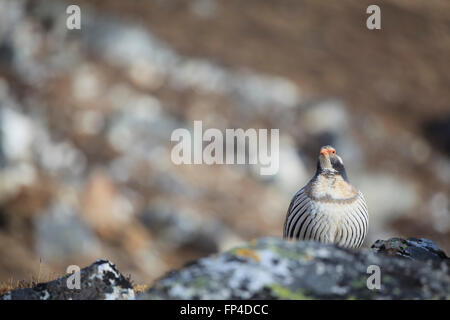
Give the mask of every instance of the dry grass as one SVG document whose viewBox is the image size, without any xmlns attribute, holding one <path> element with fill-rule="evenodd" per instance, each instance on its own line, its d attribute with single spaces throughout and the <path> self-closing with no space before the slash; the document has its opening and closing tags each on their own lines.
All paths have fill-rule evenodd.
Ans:
<svg viewBox="0 0 450 320">
<path fill-rule="evenodd" d="M 150 285 L 140 284 L 138 284 L 133 286 L 133 291 L 134 289 L 135 295 L 136 295 L 145 291 L 149 289 L 150 287 Z"/>
<path fill-rule="evenodd" d="M 135 284 L 133 278 L 132 280 L 131 274 L 127 274 L 125 277 L 131 284 L 132 287 L 136 295 L 145 291 L 149 289 L 150 287 L 150 285 L 144 284 Z"/>
<path fill-rule="evenodd" d="M 32 287 L 37 284 L 36 282 L 32 281 L 22 280 L 18 280 L 10 279 L 9 281 L 0 283 L 0 295 L 3 295 L 12 290 L 22 288 L 27 288 Z"/>
<path fill-rule="evenodd" d="M 43 270 L 42 261 L 40 261 L 39 268 L 37 274 L 31 275 L 29 280 L 21 279 L 23 280 L 16 280 L 12 278 L 5 282 L 0 282 L 0 296 L 5 294 L 10 291 L 15 289 L 26 288 L 30 288 L 35 286 L 40 283 L 47 282 L 54 280 L 61 276 L 55 273 L 46 272 L 46 274 Z"/>
<path fill-rule="evenodd" d="M 12 278 L 9 280 L 5 282 L 0 282 L 0 296 L 5 294 L 10 291 L 15 289 L 26 288 L 30 288 L 35 286 L 40 283 L 47 282 L 54 280 L 59 277 L 58 276 L 54 276 L 48 275 L 49 276 L 45 277 L 32 276 L 30 280 L 16 280 Z"/>
</svg>

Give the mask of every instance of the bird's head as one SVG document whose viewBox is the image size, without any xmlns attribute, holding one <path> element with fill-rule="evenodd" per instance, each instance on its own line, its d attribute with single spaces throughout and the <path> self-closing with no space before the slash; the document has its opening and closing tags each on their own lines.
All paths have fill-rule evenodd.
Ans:
<svg viewBox="0 0 450 320">
<path fill-rule="evenodd" d="M 317 174 L 337 175 L 341 175 L 347 181 L 347 177 L 343 161 L 341 157 L 337 155 L 335 148 L 331 146 L 327 145 L 328 146 L 324 146 L 320 149 L 320 153 L 318 159 L 317 170 Z"/>
</svg>

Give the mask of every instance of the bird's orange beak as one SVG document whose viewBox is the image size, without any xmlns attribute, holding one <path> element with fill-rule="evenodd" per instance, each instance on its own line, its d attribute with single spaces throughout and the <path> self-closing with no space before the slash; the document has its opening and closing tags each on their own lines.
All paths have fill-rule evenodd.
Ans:
<svg viewBox="0 0 450 320">
<path fill-rule="evenodd" d="M 321 155 L 325 156 L 329 154 L 329 153 L 328 149 L 325 148 L 321 150 L 320 153 Z"/>
</svg>

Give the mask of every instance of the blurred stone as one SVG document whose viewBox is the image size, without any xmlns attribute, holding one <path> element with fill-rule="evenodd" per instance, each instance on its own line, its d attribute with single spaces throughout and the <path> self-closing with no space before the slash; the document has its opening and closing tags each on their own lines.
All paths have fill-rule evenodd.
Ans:
<svg viewBox="0 0 450 320">
<path fill-rule="evenodd" d="M 410 238 L 406 240 L 399 238 L 392 238 L 387 240 L 378 240 L 370 247 L 374 252 L 381 253 L 393 256 L 398 256 L 418 261 L 429 261 L 438 262 L 445 261 L 450 267 L 450 258 L 441 250 L 437 246 L 434 242 L 428 239 L 424 239 Z"/>
<path fill-rule="evenodd" d="M 368 250 L 351 250 L 315 242 L 289 242 L 276 238 L 262 238 L 221 254 L 204 258 L 189 264 L 180 270 L 171 272 L 156 282 L 152 288 L 136 298 L 141 299 L 319 299 L 449 299 L 450 276 L 448 272 L 448 264 L 443 263 L 432 265 L 419 261 L 413 261 L 391 257 Z M 367 283 L 369 275 L 367 268 L 372 265 L 379 266 L 382 271 L 381 286 L 379 290 L 368 290 Z"/>
<path fill-rule="evenodd" d="M 32 166 L 26 163 L 18 163 L 20 164 L 10 165 L 0 171 L 0 203 L 18 194 L 20 190 L 24 187 L 32 185 L 36 180 L 37 176 L 35 167 Z"/>
<path fill-rule="evenodd" d="M 134 63 L 129 71 L 129 75 L 131 79 L 134 83 L 140 87 L 145 89 L 152 90 L 159 89 L 163 84 L 166 78 L 158 70 L 158 68 L 144 60 L 140 61 L 137 61 Z"/>
<path fill-rule="evenodd" d="M 242 240 L 224 225 L 217 221 L 203 217 L 191 210 L 181 209 L 156 203 L 141 215 L 142 222 L 158 239 L 166 244 L 166 246 L 179 249 L 186 248 L 197 250 L 202 254 L 208 254 L 216 252 L 222 249 L 229 248 Z"/>
<path fill-rule="evenodd" d="M 184 177 L 176 172 L 166 171 L 156 174 L 152 175 L 148 185 L 155 187 L 169 194 L 176 195 L 179 197 L 184 197 L 194 199 L 196 199 L 202 195 L 202 191 L 195 187 L 189 184 L 189 180 Z"/>
<path fill-rule="evenodd" d="M 99 134 L 104 127 L 105 123 L 105 119 L 101 112 L 93 110 L 88 110 L 84 111 L 77 112 L 76 122 L 76 126 L 79 132 L 83 134 L 94 135 Z"/>
<path fill-rule="evenodd" d="M 88 65 L 81 65 L 76 71 L 73 77 L 72 92 L 73 96 L 77 99 L 83 101 L 91 101 L 97 98 L 101 95 L 103 90 L 101 78 L 94 66 Z"/>
<path fill-rule="evenodd" d="M 89 48 L 113 64 L 129 70 L 136 69 L 135 64 L 144 61 L 153 67 L 153 72 L 163 77 L 167 77 L 169 82 L 173 88 L 180 90 L 196 88 L 209 93 L 220 94 L 225 94 L 236 99 L 237 103 L 243 106 L 248 106 L 253 110 L 264 110 L 277 107 L 292 107 L 297 105 L 301 99 L 297 86 L 286 78 L 264 75 L 248 71 L 230 71 L 205 59 L 188 58 L 178 54 L 158 39 L 149 31 L 136 26 L 129 25 L 120 20 L 101 18 L 87 14 L 85 18 L 85 31 L 82 38 Z"/>
<path fill-rule="evenodd" d="M 431 169 L 436 177 L 440 181 L 448 186 L 450 179 L 450 159 L 445 157 L 440 157 L 438 158 L 437 158 L 435 163 L 431 168 Z"/>
<path fill-rule="evenodd" d="M 443 152 L 445 152 L 449 157 L 450 153 L 450 115 L 447 114 L 446 116 L 441 116 L 437 119 L 430 121 L 426 122 L 423 127 L 424 132 L 426 137 L 439 149 Z"/>
<path fill-rule="evenodd" d="M 36 120 L 35 127 L 33 149 L 35 153 L 35 160 L 43 169 L 56 176 L 60 175 L 66 177 L 78 177 L 85 170 L 86 162 L 86 157 L 83 152 L 76 148 L 72 142 L 67 140 L 57 141 L 54 140 L 48 128 L 42 123 Z"/>
<path fill-rule="evenodd" d="M 301 100 L 301 96 L 296 84 L 285 78 L 279 77 L 273 77 L 248 71 L 229 75 L 229 83 L 225 83 L 225 88 L 228 88 L 230 96 L 236 96 L 243 105 L 244 106 L 248 105 L 253 109 L 257 111 L 263 111 L 268 112 L 272 107 L 275 111 L 278 108 L 292 108 L 298 105 Z"/>
<path fill-rule="evenodd" d="M 98 260 L 91 265 L 80 270 L 80 289 L 72 289 L 68 288 L 68 283 L 72 284 L 70 277 L 75 275 L 67 275 L 50 282 L 38 284 L 31 288 L 16 289 L 0 297 L 0 300 L 123 300 L 134 299 L 135 295 L 130 281 L 120 274 L 115 265 L 106 260 Z"/>
<path fill-rule="evenodd" d="M 124 196 L 120 194 L 111 178 L 104 171 L 95 171 L 90 177 L 84 189 L 81 201 L 81 218 L 85 221 L 98 233 L 104 237 L 114 237 L 118 232 L 122 231 L 125 225 L 129 223 L 133 213 L 133 206 Z"/>
<path fill-rule="evenodd" d="M 411 145 L 411 151 L 415 161 L 420 164 L 422 164 L 426 163 L 429 158 L 431 154 L 431 148 L 427 142 L 421 138 L 416 138 Z"/>
<path fill-rule="evenodd" d="M 450 202 L 448 197 L 445 193 L 441 192 L 433 195 L 430 202 L 430 208 L 432 216 L 432 222 L 434 229 L 441 233 L 449 232 L 450 228 Z"/>
<path fill-rule="evenodd" d="M 100 251 L 100 245 L 99 240 L 86 224 L 82 223 L 74 209 L 60 204 L 55 204 L 49 208 L 47 212 L 39 215 L 34 219 L 36 249 L 38 253 L 45 261 L 60 262 L 65 259 L 71 259 L 76 256 L 85 256 L 89 257 L 97 255 Z"/>
<path fill-rule="evenodd" d="M 279 155 L 274 155 L 279 157 L 279 171 L 274 177 L 275 184 L 284 192 L 293 195 L 303 186 L 303 184 L 311 178 L 313 174 L 307 172 L 306 168 L 301 159 L 298 151 L 293 140 L 287 136 L 282 136 L 280 140 Z"/>
<path fill-rule="evenodd" d="M 141 217 L 142 223 L 154 234 L 162 241 L 166 243 L 171 247 L 175 248 L 188 247 L 192 247 L 207 254 L 216 252 L 218 248 L 216 237 L 214 233 L 217 230 L 211 230 L 207 224 L 201 223 L 199 219 L 193 219 L 184 213 L 180 212 L 175 212 L 172 208 L 160 205 L 156 205 L 147 210 Z"/>
<path fill-rule="evenodd" d="M 191 12 L 197 15 L 202 18 L 210 18 L 214 17 L 217 9 L 217 4 L 216 0 L 195 0 L 191 2 L 189 7 L 191 11 Z"/>
<path fill-rule="evenodd" d="M 386 234 L 380 233 L 391 222 L 402 215 L 414 209 L 420 199 L 413 182 L 408 179 L 401 178 L 397 176 L 387 174 L 380 172 L 376 172 L 365 171 L 361 175 L 353 177 L 352 181 L 364 194 L 368 208 L 370 218 L 369 241 L 374 241 L 375 234 Z"/>
<path fill-rule="evenodd" d="M 335 100 L 329 100 L 320 102 L 309 107 L 302 115 L 300 120 L 303 128 L 311 134 L 319 134 L 325 132 L 339 133 L 348 130 L 349 116 L 342 102 Z"/>
<path fill-rule="evenodd" d="M 31 156 L 31 145 L 33 141 L 33 128 L 31 119 L 25 115 L 11 108 L 1 108 L 0 121 L 1 134 L 2 142 L 1 140 L 2 152 L 8 161 L 29 160 Z M 2 104 L 1 97 L 0 98 L 0 105 Z"/>
<path fill-rule="evenodd" d="M 125 85 L 116 85 L 110 91 L 109 99 L 111 108 L 114 112 L 110 118 L 107 130 L 107 138 L 109 143 L 117 152 L 124 153 L 131 157 L 147 162 L 151 152 L 155 149 L 167 146 L 170 141 L 170 135 L 179 125 L 173 117 L 164 112 L 158 99 L 152 95 L 140 93 Z"/>
</svg>

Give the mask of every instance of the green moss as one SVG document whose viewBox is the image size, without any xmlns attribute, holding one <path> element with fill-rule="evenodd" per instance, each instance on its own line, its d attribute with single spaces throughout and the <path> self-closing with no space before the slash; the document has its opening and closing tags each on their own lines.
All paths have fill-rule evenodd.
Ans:
<svg viewBox="0 0 450 320">
<path fill-rule="evenodd" d="M 202 288 L 206 287 L 208 283 L 208 279 L 204 277 L 196 277 L 190 284 L 190 285 L 196 288 Z"/>
<path fill-rule="evenodd" d="M 268 248 L 277 255 L 281 257 L 289 259 L 298 260 L 305 258 L 305 255 L 294 252 L 289 250 L 283 249 L 279 247 L 273 245 Z"/>
<path fill-rule="evenodd" d="M 295 260 L 305 259 L 307 256 L 293 251 L 281 248 L 275 245 L 271 245 L 267 248 L 271 251 L 277 256 L 284 258 Z M 257 255 L 257 250 L 258 249 L 253 246 L 240 246 L 233 248 L 228 251 L 229 254 L 241 256 L 243 252 L 248 252 L 252 251 L 256 253 Z M 257 261 L 259 260 L 257 259 L 253 259 Z"/>
<path fill-rule="evenodd" d="M 275 284 L 268 286 L 268 288 L 271 289 L 272 293 L 277 297 L 281 299 L 298 300 L 310 300 L 314 298 L 308 296 L 301 290 L 300 289 L 295 292 L 285 287 Z"/>
<path fill-rule="evenodd" d="M 367 278 L 363 277 L 362 276 L 359 280 L 355 280 L 351 281 L 350 286 L 355 289 L 358 289 L 367 288 Z"/>
</svg>

